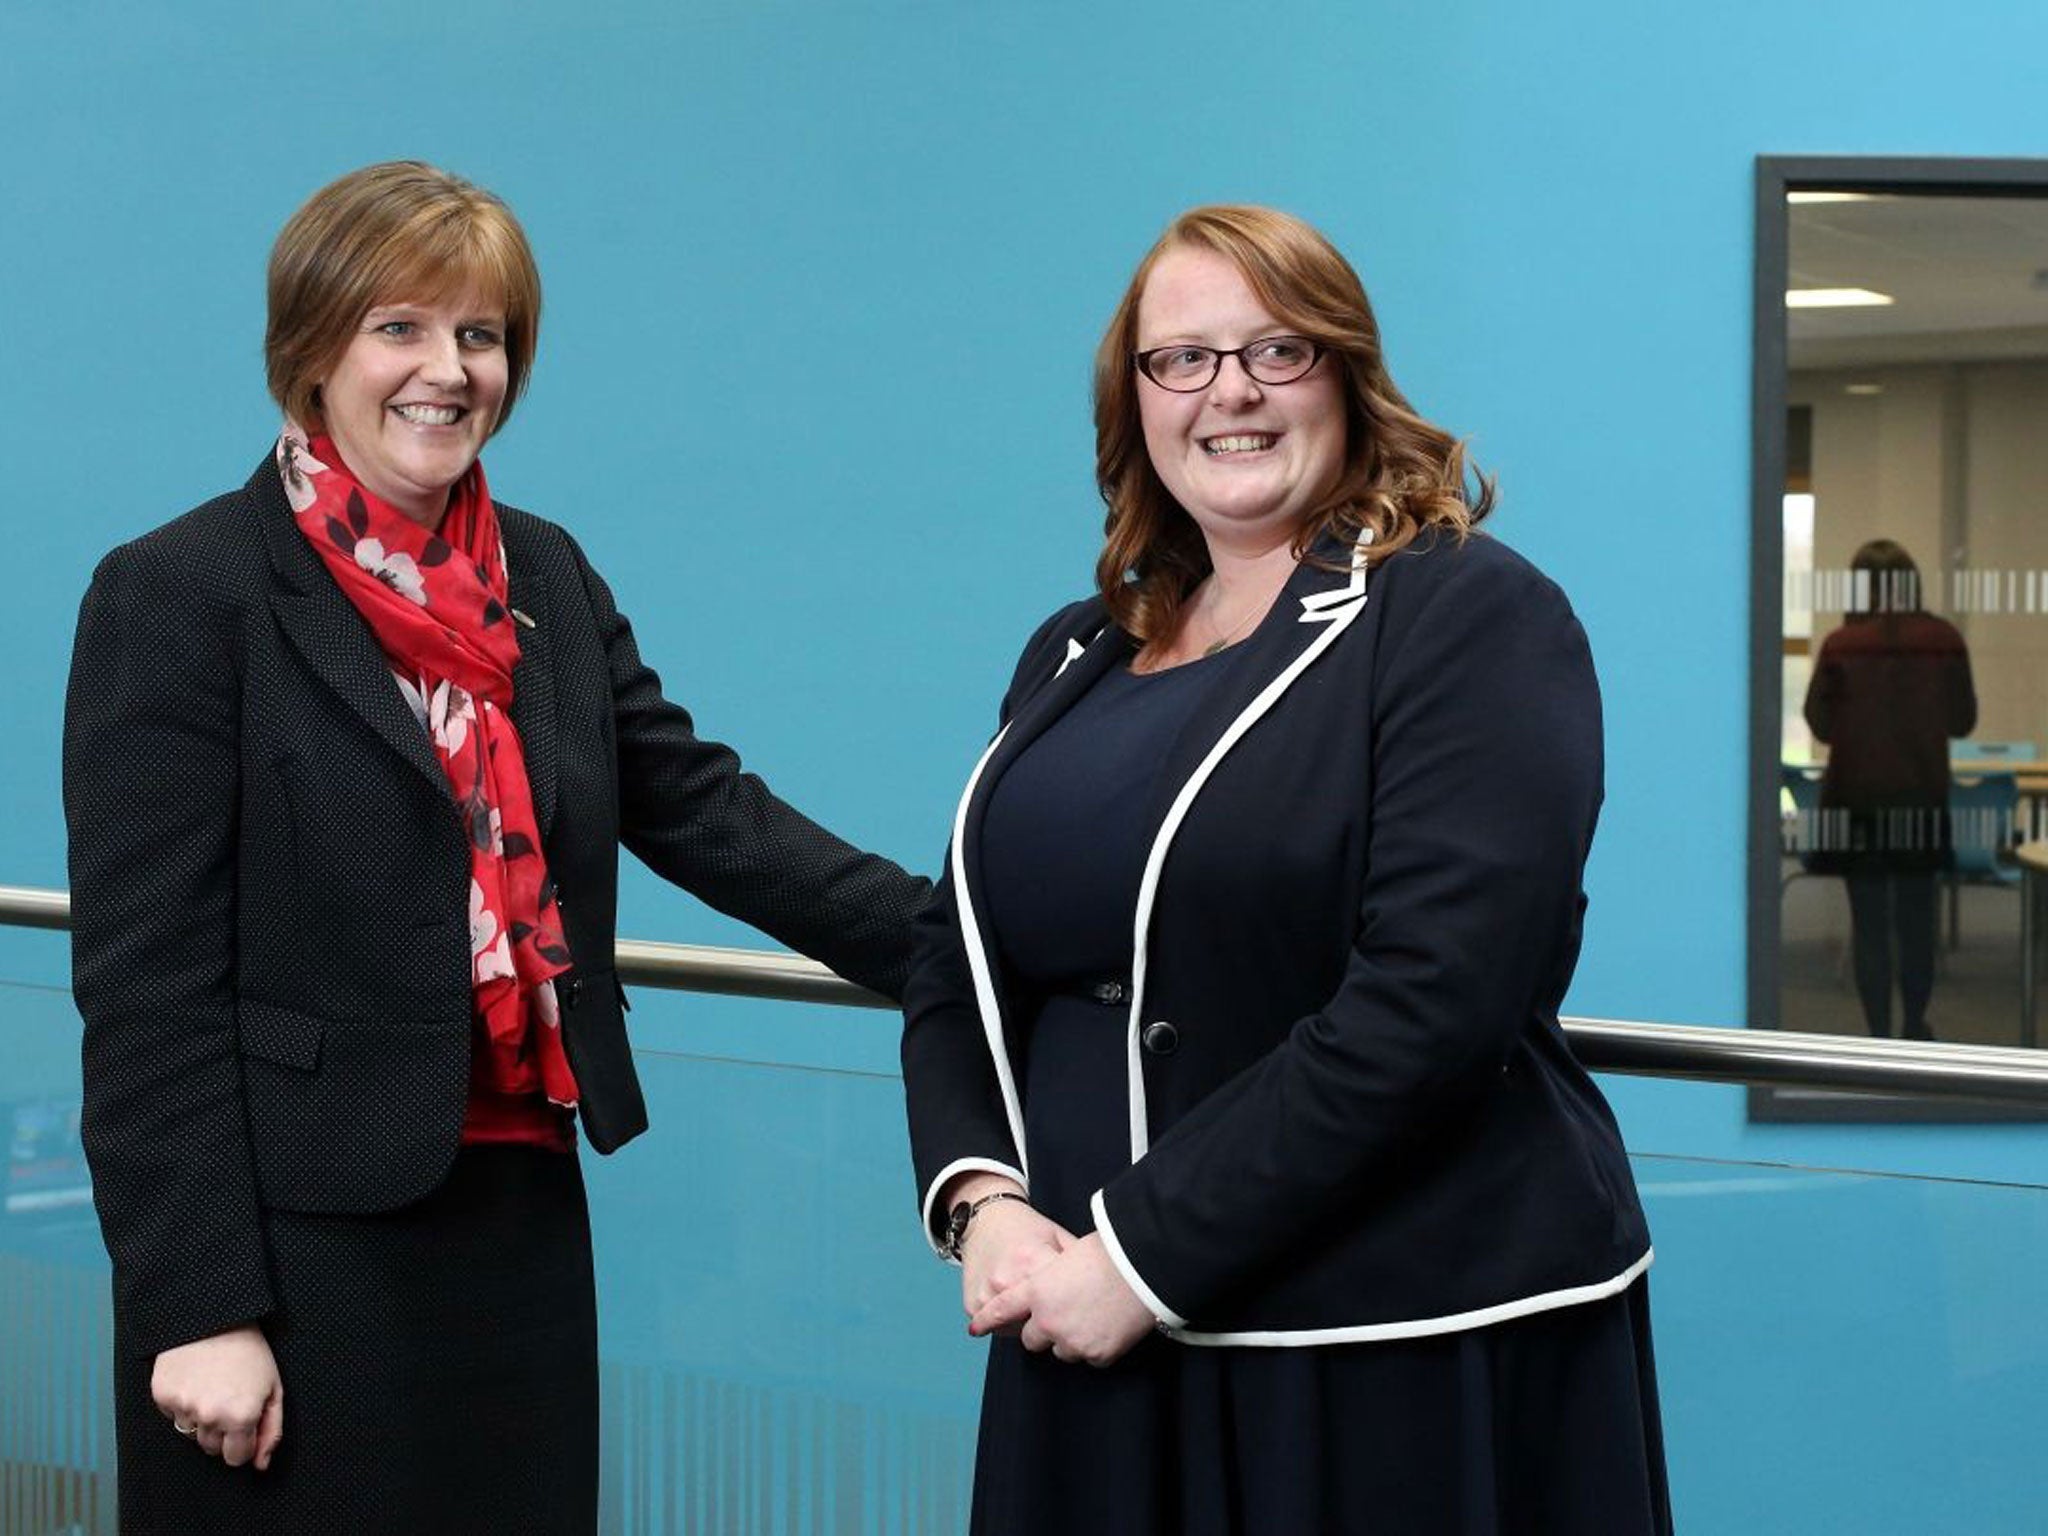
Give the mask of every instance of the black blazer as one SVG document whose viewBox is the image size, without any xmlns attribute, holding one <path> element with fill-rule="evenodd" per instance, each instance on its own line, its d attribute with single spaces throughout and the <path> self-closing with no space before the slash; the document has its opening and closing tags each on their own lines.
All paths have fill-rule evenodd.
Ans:
<svg viewBox="0 0 2048 1536">
<path fill-rule="evenodd" d="M 466 844 L 442 769 L 372 635 L 298 530 L 267 459 L 244 486 L 109 554 L 81 606 L 63 738 L 76 1000 L 84 1019 L 84 1138 L 128 1338 L 148 1353 L 263 1317 L 274 1306 L 260 1211 L 363 1213 L 395 1208 L 434 1190 L 452 1164 L 465 1112 L 471 1047 Z M 613 967 L 617 858 L 621 841 L 657 872 L 869 988 L 895 995 L 907 969 L 911 920 L 928 884 L 843 843 L 780 801 L 662 695 L 608 589 L 564 530 L 500 505 L 512 605 L 525 614 L 513 709 L 575 969 L 557 982 L 586 1138 L 607 1153 L 646 1127 Z"/>
<path fill-rule="evenodd" d="M 1130 975 L 1127 1064 L 1131 1165 L 1093 1198 L 1094 1224 L 1125 1277 L 1174 1334 L 1191 1344 L 1311 1344 L 1448 1332 L 1620 1291 L 1650 1262 L 1647 1231 L 1611 1110 L 1569 1052 L 1555 1017 L 1580 948 L 1583 869 L 1602 793 L 1599 695 L 1584 634 L 1559 588 L 1491 537 L 1425 539 L 1377 567 L 1336 574 L 1304 561 L 1262 626 L 1243 644 L 1162 766 Z M 985 926 L 978 834 L 992 788 L 1019 753 L 1106 670 L 1129 660 L 1134 644 L 1092 599 L 1056 613 L 1029 642 L 1002 710 L 1007 724 L 976 770 L 959 807 L 946 881 L 921 927 L 919 959 L 906 993 L 903 1060 L 926 1229 L 936 1245 L 936 1193 L 956 1172 L 986 1168 L 1029 1182 L 1015 1062 L 1034 1004 Z"/>
</svg>

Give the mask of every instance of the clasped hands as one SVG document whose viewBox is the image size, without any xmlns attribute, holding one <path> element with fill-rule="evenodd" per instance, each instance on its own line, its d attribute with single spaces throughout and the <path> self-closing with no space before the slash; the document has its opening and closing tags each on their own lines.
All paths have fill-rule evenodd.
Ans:
<svg viewBox="0 0 2048 1536">
<path fill-rule="evenodd" d="M 257 1471 L 267 1470 L 283 1434 L 283 1389 L 272 1351 L 262 1330 L 252 1324 L 163 1351 L 155 1359 L 151 1387 L 154 1404 L 178 1432 L 190 1436 L 204 1453 L 221 1457 L 230 1467 L 253 1463 Z"/>
<path fill-rule="evenodd" d="M 1116 1269 L 1098 1233 L 1079 1238 L 1026 1204 L 1005 1200 L 984 1207 L 974 1218 L 962 1247 L 963 1299 L 970 1335 L 1014 1334 L 1028 1351 L 1052 1353 L 1057 1359 L 1106 1367 L 1152 1330 L 1154 1318 Z"/>
</svg>

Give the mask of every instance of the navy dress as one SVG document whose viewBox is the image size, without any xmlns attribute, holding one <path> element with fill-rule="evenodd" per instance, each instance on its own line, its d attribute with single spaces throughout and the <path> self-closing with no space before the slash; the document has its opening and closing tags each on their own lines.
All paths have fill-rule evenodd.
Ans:
<svg viewBox="0 0 2048 1536">
<path fill-rule="evenodd" d="M 1390 1533 L 1394 1536 L 1542 1536 L 1558 1533 L 1646 1536 L 1670 1531 L 1646 1292 L 1641 1279 L 1620 1297 L 1423 1339 L 1300 1348 L 1198 1347 L 1149 1336 L 1107 1370 L 1028 1353 L 1013 1337 L 990 1341 L 970 1528 L 979 1536 L 1266 1536 L 1270 1533 Z M 1020 1077 L 1033 1206 L 1078 1235 L 1092 1230 L 1089 1197 L 1129 1162 L 1125 990 L 1157 768 L 1223 665 L 1221 655 L 1143 677 L 1115 667 L 1014 761 L 992 794 L 983 831 L 989 907 L 1007 977 L 1031 1002 Z"/>
</svg>

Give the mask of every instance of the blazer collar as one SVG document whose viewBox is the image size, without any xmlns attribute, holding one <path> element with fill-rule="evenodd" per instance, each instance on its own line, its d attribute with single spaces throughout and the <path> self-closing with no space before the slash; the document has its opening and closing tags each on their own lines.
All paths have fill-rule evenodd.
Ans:
<svg viewBox="0 0 2048 1536">
<path fill-rule="evenodd" d="M 272 458 L 266 456 L 246 485 L 278 583 L 271 606 L 287 636 L 316 675 L 405 761 L 445 793 L 448 781 L 429 738 L 396 685 L 389 662 L 372 633 L 299 529 Z M 544 835 L 552 825 L 557 781 L 552 683 L 539 583 L 522 576 L 527 562 L 509 547 L 510 603 L 533 620 L 533 628 L 520 627 L 521 657 L 513 672 L 513 721 L 520 731 L 538 824 Z"/>
<path fill-rule="evenodd" d="M 247 485 L 279 584 L 271 606 L 289 639 L 312 670 L 408 763 L 446 792 L 447 781 L 427 735 L 396 686 L 389 663 L 366 623 L 336 584 L 297 525 L 274 463 L 267 456 Z"/>
<path fill-rule="evenodd" d="M 1069 636 L 1052 677 L 1030 694 L 1014 715 L 1001 741 L 982 772 L 983 784 L 992 783 L 1015 757 L 1080 698 L 1105 672 L 1128 661 L 1135 652 L 1135 641 L 1105 618 L 1096 620 L 1091 636 Z"/>
<path fill-rule="evenodd" d="M 1355 546 L 1326 536 L 1297 565 L 1264 619 L 1248 638 L 1219 658 L 1219 674 L 1163 758 L 1153 801 L 1153 824 L 1157 825 L 1168 805 L 1229 728 L 1326 633 L 1327 627 L 1356 613 L 1365 601 L 1367 537 Z"/>
<path fill-rule="evenodd" d="M 1368 536 L 1355 546 L 1327 536 L 1296 567 L 1266 617 L 1248 638 L 1223 655 L 1219 676 L 1162 760 L 1151 821 L 1157 826 L 1168 804 L 1231 725 L 1333 624 L 1354 615 L 1366 600 Z M 1071 636 L 1055 674 L 1020 706 L 978 777 L 963 829 L 974 846 L 989 796 L 1009 764 L 1112 667 L 1128 663 L 1138 643 L 1118 626 L 1104 621 L 1089 635 Z M 970 879 L 978 885 L 978 861 L 969 861 Z M 975 906 L 983 905 L 977 888 Z"/>
<path fill-rule="evenodd" d="M 1160 777 L 1163 785 L 1177 785 L 1228 725 L 1322 633 L 1322 626 L 1343 619 L 1365 602 L 1370 534 L 1354 545 L 1327 535 L 1298 563 L 1269 612 L 1250 636 L 1224 654 L 1221 677 L 1181 736 Z M 1114 624 L 1105 623 L 1086 641 L 1073 637 L 1053 679 L 1040 687 L 1017 713 L 1003 743 L 984 770 L 984 782 L 992 782 L 1006 764 L 1065 711 L 1111 666 L 1126 663 L 1136 653 L 1137 641 Z"/>
</svg>

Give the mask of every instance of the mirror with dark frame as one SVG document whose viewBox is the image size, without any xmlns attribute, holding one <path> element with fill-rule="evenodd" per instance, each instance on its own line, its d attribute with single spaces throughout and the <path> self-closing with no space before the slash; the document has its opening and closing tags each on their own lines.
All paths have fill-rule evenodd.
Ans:
<svg viewBox="0 0 2048 1536">
<path fill-rule="evenodd" d="M 1758 162 L 1752 665 L 1749 998 L 1751 1027 L 2037 1048 L 2043 889 L 2048 883 L 2048 162 L 1762 158 Z M 1751 1091 L 1751 1116 L 1771 1120 L 1953 1120 L 2012 1117 L 2011 1112 L 1929 1100 L 1764 1087 Z"/>
</svg>

